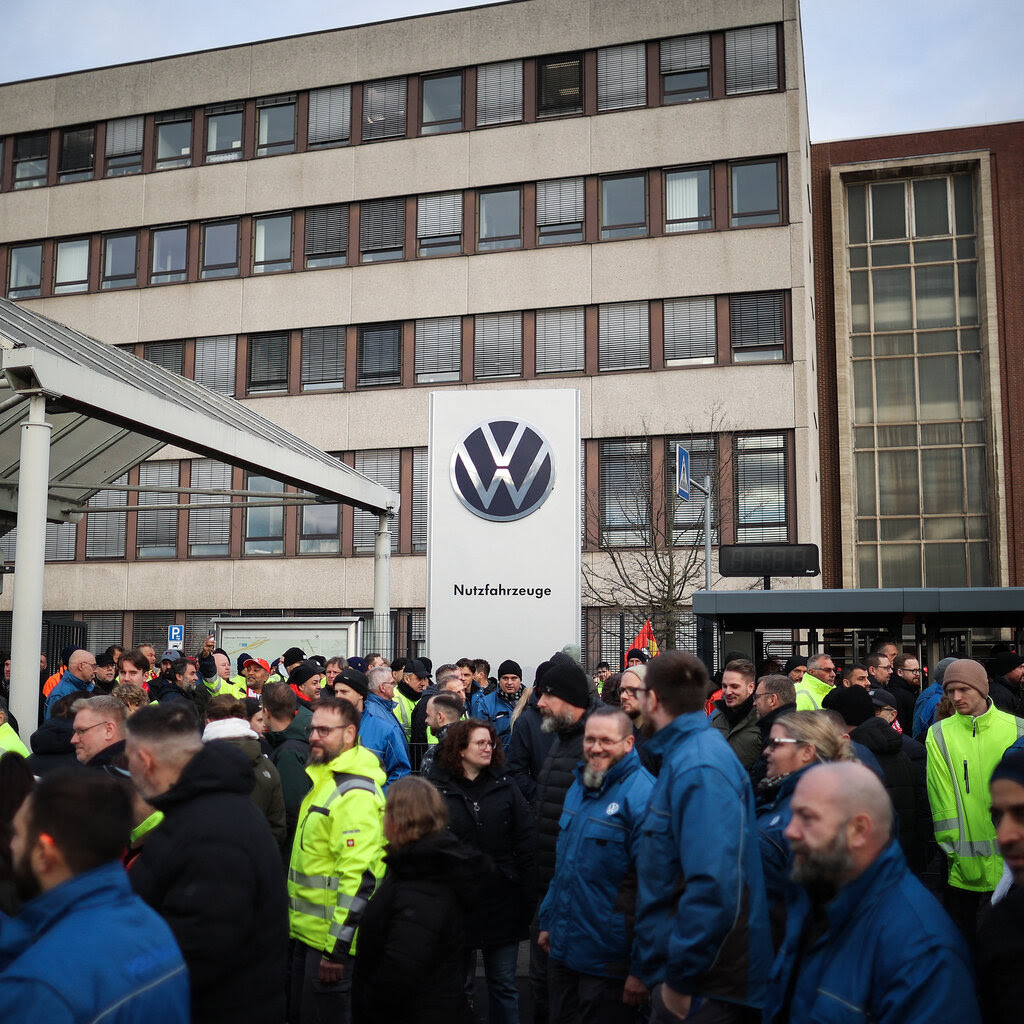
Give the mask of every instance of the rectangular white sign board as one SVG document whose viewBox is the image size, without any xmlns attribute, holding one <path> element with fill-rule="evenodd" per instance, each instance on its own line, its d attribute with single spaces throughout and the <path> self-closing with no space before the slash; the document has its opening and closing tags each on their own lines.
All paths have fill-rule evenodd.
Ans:
<svg viewBox="0 0 1024 1024">
<path fill-rule="evenodd" d="M 567 644 L 580 644 L 581 469 L 579 392 L 574 389 L 435 392 L 430 395 L 427 576 L 427 653 L 435 666 L 464 657 L 486 657 L 495 676 L 500 662 L 510 658 L 522 666 L 524 683 L 532 684 L 536 667 Z"/>
</svg>

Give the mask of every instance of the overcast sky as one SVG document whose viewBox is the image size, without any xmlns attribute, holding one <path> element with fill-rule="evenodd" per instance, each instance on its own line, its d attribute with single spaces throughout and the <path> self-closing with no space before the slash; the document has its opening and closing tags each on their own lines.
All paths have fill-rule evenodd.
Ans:
<svg viewBox="0 0 1024 1024">
<path fill-rule="evenodd" d="M 1024 118 L 1024 76 L 1020 71 L 1020 46 L 1024 16 L 1022 0 L 804 0 L 802 5 L 811 141 L 941 128 Z M 4 24 L 0 37 L 0 82 L 17 80 L 317 30 L 478 4 L 469 0 L 378 0 L 371 5 L 343 0 L 245 0 L 174 0 L 165 6 L 130 0 L 0 0 Z"/>
</svg>

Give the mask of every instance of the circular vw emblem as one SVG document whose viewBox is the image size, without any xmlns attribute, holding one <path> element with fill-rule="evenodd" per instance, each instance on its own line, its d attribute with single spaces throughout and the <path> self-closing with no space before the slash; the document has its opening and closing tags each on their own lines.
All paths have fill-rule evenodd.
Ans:
<svg viewBox="0 0 1024 1024">
<path fill-rule="evenodd" d="M 540 507 L 551 491 L 555 478 L 553 454 L 548 440 L 533 427 L 519 419 L 498 418 L 480 423 L 470 430 L 455 447 L 452 455 L 450 473 L 453 489 L 464 506 L 477 516 L 494 522 L 508 522 L 524 518 Z"/>
</svg>

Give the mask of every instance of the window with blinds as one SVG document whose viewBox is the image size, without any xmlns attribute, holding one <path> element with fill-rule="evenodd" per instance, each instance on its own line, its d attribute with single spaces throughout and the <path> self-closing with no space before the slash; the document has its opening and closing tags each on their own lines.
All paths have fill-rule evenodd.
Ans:
<svg viewBox="0 0 1024 1024">
<path fill-rule="evenodd" d="M 668 299 L 664 301 L 664 344 L 666 365 L 671 366 L 691 364 L 714 364 L 717 350 L 715 299 L 711 295 L 692 298 L 678 299 Z"/>
<path fill-rule="evenodd" d="M 736 527 L 736 543 L 784 542 L 788 540 L 787 455 L 786 434 L 737 435 L 734 440 Z"/>
<path fill-rule="evenodd" d="M 159 654 L 165 647 L 167 635 L 167 625 L 175 622 L 175 613 L 171 611 L 157 611 L 155 612 L 136 612 L 133 617 L 133 629 L 131 645 L 137 647 L 144 644 L 148 644 L 154 647 L 155 651 Z"/>
<path fill-rule="evenodd" d="M 195 350 L 194 373 L 195 381 L 226 397 L 235 397 L 236 339 L 234 335 L 222 335 L 199 338 L 195 340 Z"/>
<path fill-rule="evenodd" d="M 86 531 L 86 557 L 99 559 L 104 558 L 124 558 L 126 553 L 126 512 L 111 511 L 90 513 L 85 517 Z M 126 505 L 126 493 L 120 490 L 105 489 L 96 493 L 90 500 L 90 506 L 109 506 Z M 128 481 L 127 475 L 123 475 L 113 482 L 119 485 L 126 485 Z"/>
<path fill-rule="evenodd" d="M 650 500 L 651 464 L 649 440 L 613 440 L 599 442 L 599 506 L 602 546 L 643 546 L 649 542 L 650 528 Z"/>
<path fill-rule="evenodd" d="M 522 314 L 518 313 L 478 314 L 475 319 L 474 358 L 475 378 L 517 377 L 522 375 Z"/>
<path fill-rule="evenodd" d="M 346 144 L 350 139 L 351 113 L 351 85 L 341 85 L 333 87 L 311 90 L 309 96 L 308 133 L 308 147 L 313 148 L 321 148 Z"/>
<path fill-rule="evenodd" d="M 112 646 L 123 646 L 124 642 L 123 632 L 124 628 L 123 613 L 119 612 L 106 613 L 84 613 L 81 617 L 87 628 L 87 639 L 88 649 L 95 652 L 101 652 Z"/>
<path fill-rule="evenodd" d="M 106 176 L 118 176 L 139 173 L 142 167 L 142 157 L 144 126 L 144 118 L 140 116 L 108 120 L 106 127 L 105 155 L 106 159 Z"/>
<path fill-rule="evenodd" d="M 584 180 L 581 176 L 537 183 L 537 211 L 538 241 L 540 245 L 583 241 L 585 209 L 584 194 Z"/>
<path fill-rule="evenodd" d="M 400 491 L 400 449 L 386 449 L 355 452 L 354 468 L 360 473 L 381 485 L 396 491 Z M 378 520 L 377 514 L 356 508 L 354 512 L 353 537 L 353 551 L 358 554 L 373 554 Z M 391 550 L 394 554 L 398 548 L 398 537 L 397 524 L 391 524 Z"/>
<path fill-rule="evenodd" d="M 75 557 L 76 523 L 48 523 L 46 527 L 45 546 L 45 561 L 73 561 Z"/>
<path fill-rule="evenodd" d="M 703 230 L 710 230 L 713 226 L 712 199 L 712 174 L 710 166 L 665 172 L 665 229 L 667 233 Z"/>
<path fill-rule="evenodd" d="M 730 314 L 730 340 L 734 362 L 770 361 L 780 361 L 784 359 L 785 347 L 785 302 L 783 292 L 765 292 L 733 295 L 729 298 Z"/>
<path fill-rule="evenodd" d="M 729 96 L 779 89 L 777 32 L 775 24 L 727 31 L 725 35 L 726 91 Z"/>
<path fill-rule="evenodd" d="M 664 40 L 660 42 L 660 68 L 662 83 L 662 99 L 665 104 L 686 102 L 710 98 L 710 39 L 707 33 Z"/>
<path fill-rule="evenodd" d="M 405 199 L 398 198 L 363 202 L 360 206 L 360 242 L 361 258 L 363 262 L 387 261 L 401 259 L 404 255 Z"/>
<path fill-rule="evenodd" d="M 690 454 L 690 477 L 703 485 L 705 476 L 710 476 L 712 481 L 712 543 L 717 543 L 718 518 L 717 503 L 719 474 L 718 470 L 717 439 L 714 435 L 692 436 L 666 437 L 665 465 L 666 473 L 665 489 L 667 506 L 666 512 L 673 526 L 673 543 L 678 545 L 697 546 L 704 543 L 704 502 L 700 494 L 688 501 L 679 500 L 676 494 L 675 468 L 676 464 L 676 445 L 681 442 Z"/>
<path fill-rule="evenodd" d="M 90 240 L 86 238 L 60 241 L 56 244 L 56 266 L 54 278 L 54 294 L 67 294 L 87 291 L 89 286 L 89 268 Z"/>
<path fill-rule="evenodd" d="M 550 57 L 538 58 L 537 63 L 537 117 L 557 116 L 582 112 L 583 104 L 582 59 L 580 53 Z"/>
<path fill-rule="evenodd" d="M 358 333 L 358 367 L 357 386 L 361 387 L 400 384 L 401 380 L 401 324 L 384 324 L 360 327 Z"/>
<path fill-rule="evenodd" d="M 584 307 L 538 310 L 535 317 L 536 334 L 536 373 L 569 372 L 583 370 L 585 353 L 584 334 Z"/>
<path fill-rule="evenodd" d="M 305 223 L 305 264 L 307 269 L 344 265 L 347 260 L 347 255 L 349 224 L 349 208 L 347 204 L 337 204 L 307 209 Z"/>
<path fill-rule="evenodd" d="M 477 70 L 477 126 L 483 126 L 521 121 L 523 113 L 522 87 L 523 83 L 522 60 L 516 60 L 480 66 Z"/>
<path fill-rule="evenodd" d="M 284 508 L 280 505 L 256 505 L 252 503 L 267 502 L 273 498 L 249 498 L 245 514 L 244 542 L 243 547 L 244 555 L 282 555 L 284 550 Z M 273 495 L 284 494 L 284 484 L 268 477 L 253 475 L 248 475 L 246 489 L 258 492 L 269 492 Z"/>
<path fill-rule="evenodd" d="M 598 49 L 597 54 L 598 96 L 598 110 L 605 111 L 646 105 L 646 46 L 642 43 Z"/>
<path fill-rule="evenodd" d="M 363 120 L 362 137 L 364 141 L 405 136 L 406 130 L 406 117 L 407 83 L 404 77 L 366 82 L 363 87 Z"/>
<path fill-rule="evenodd" d="M 420 196 L 417 202 L 417 232 L 419 255 L 435 255 L 459 253 L 462 248 L 462 229 L 463 197 L 460 191 L 440 194 Z"/>
<path fill-rule="evenodd" d="M 461 317 L 432 318 L 417 320 L 415 326 L 415 370 L 417 383 L 430 383 L 453 382 L 461 379 L 462 330 Z"/>
<path fill-rule="evenodd" d="M 212 459 L 192 459 L 191 464 L 191 487 L 220 491 L 216 495 L 190 494 L 188 517 L 188 540 L 190 557 L 227 556 L 230 552 L 230 508 L 203 508 L 216 502 L 224 502 L 232 486 L 232 467 L 226 464 Z"/>
<path fill-rule="evenodd" d="M 345 338 L 346 328 L 341 326 L 305 328 L 302 332 L 301 372 L 302 391 L 309 391 L 344 388 Z"/>
<path fill-rule="evenodd" d="M 647 368 L 650 363 L 649 326 L 649 310 L 647 301 L 600 305 L 599 310 L 599 371 Z"/>
<path fill-rule="evenodd" d="M 183 371 L 184 343 L 180 341 L 160 342 L 146 344 L 144 348 L 144 359 L 173 373 L 181 375 Z"/>
<path fill-rule="evenodd" d="M 289 332 L 271 332 L 250 335 L 248 345 L 247 392 L 252 394 L 283 392 L 288 390 L 288 364 Z"/>
<path fill-rule="evenodd" d="M 177 533 L 178 515 L 176 510 L 163 510 L 145 511 L 146 506 L 175 504 L 179 502 L 178 492 L 173 490 L 155 492 L 140 491 L 138 496 L 137 533 L 137 555 L 138 559 L 161 558 L 175 558 L 177 554 Z M 175 461 L 143 462 L 139 468 L 139 486 L 153 487 L 166 486 L 177 488 L 179 481 L 179 463 Z"/>
<path fill-rule="evenodd" d="M 412 511 L 412 550 L 416 553 L 426 552 L 427 547 L 428 530 L 427 511 L 428 477 L 428 453 L 426 448 L 414 448 L 413 453 Z"/>
</svg>

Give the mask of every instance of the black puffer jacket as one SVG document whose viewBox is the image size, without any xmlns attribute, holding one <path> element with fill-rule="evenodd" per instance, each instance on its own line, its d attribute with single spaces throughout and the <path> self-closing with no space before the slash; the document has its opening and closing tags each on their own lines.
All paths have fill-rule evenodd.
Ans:
<svg viewBox="0 0 1024 1024">
<path fill-rule="evenodd" d="M 530 805 L 535 801 L 537 779 L 551 747 L 555 740 L 555 734 L 544 732 L 541 727 L 543 717 L 536 704 L 540 696 L 535 685 L 527 702 L 519 717 L 512 723 L 512 733 L 507 760 L 509 773 Z"/>
<path fill-rule="evenodd" d="M 249 1024 L 280 1024 L 285 1018 L 285 969 L 288 951 L 287 895 L 279 851 L 265 818 L 248 796 L 254 785 L 253 771 L 244 753 L 225 742 L 206 744 L 186 765 L 177 783 L 165 793 L 149 801 L 166 816 L 158 828 L 152 831 L 128 875 L 136 892 L 166 920 L 174 934 L 190 972 L 193 1024 L 223 1024 L 227 1021 L 245 1021 Z"/>
<path fill-rule="evenodd" d="M 26 762 L 35 776 L 42 777 L 54 771 L 73 769 L 80 767 L 71 739 L 73 734 L 73 718 L 60 718 L 50 717 L 30 736 L 30 746 L 32 753 Z"/>
<path fill-rule="evenodd" d="M 464 914 L 482 869 L 483 855 L 461 844 L 450 832 L 439 833 L 386 854 L 387 872 L 365 910 L 360 926 L 354 978 L 354 1016 L 357 1024 L 400 1021 L 412 1024 L 467 1024 L 472 1020 L 464 989 Z"/>
<path fill-rule="evenodd" d="M 530 885 L 533 873 L 534 831 L 529 807 L 515 784 L 505 775 L 496 776 L 487 768 L 472 782 L 464 778 L 454 778 L 437 763 L 430 779 L 445 799 L 449 814 L 449 829 L 461 842 L 487 855 L 486 867 L 481 875 L 479 892 L 466 921 L 466 944 L 469 949 L 514 943 L 526 937 L 534 906 Z"/>
</svg>

